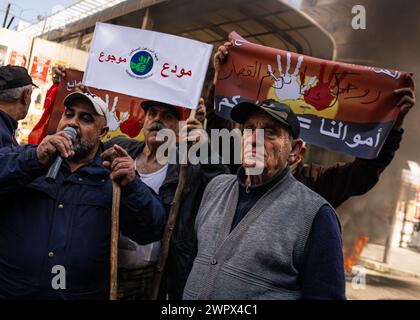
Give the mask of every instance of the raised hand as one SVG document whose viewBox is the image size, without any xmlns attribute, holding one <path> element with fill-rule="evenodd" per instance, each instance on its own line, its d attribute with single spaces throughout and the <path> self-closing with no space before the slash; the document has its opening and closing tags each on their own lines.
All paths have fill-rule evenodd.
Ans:
<svg viewBox="0 0 420 320">
<path fill-rule="evenodd" d="M 66 69 L 64 66 L 60 65 L 57 66 L 52 68 L 52 79 L 54 83 L 60 83 L 62 79 L 66 77 Z"/>
<path fill-rule="evenodd" d="M 46 166 L 52 163 L 55 159 L 58 153 L 65 159 L 74 156 L 73 145 L 72 141 L 69 135 L 63 131 L 60 131 L 53 135 L 47 135 L 41 142 L 36 149 L 37 157 L 40 163 Z"/>
<path fill-rule="evenodd" d="M 110 178 L 115 181 L 120 182 L 121 186 L 125 186 L 134 180 L 135 176 L 135 168 L 134 161 L 124 149 L 118 145 L 114 145 L 114 146 L 105 151 L 102 155 L 103 160 L 103 165 L 111 171 Z"/>
<path fill-rule="evenodd" d="M 213 64 L 215 72 L 214 77 L 213 84 L 216 84 L 221 65 L 221 64 L 225 64 L 228 53 L 228 49 L 232 46 L 232 42 L 225 42 L 223 45 L 219 46 L 218 50 L 216 52 L 213 57 Z"/>
<path fill-rule="evenodd" d="M 81 82 L 78 82 L 76 85 L 75 90 L 76 92 L 80 92 L 85 93 L 92 94 L 89 89 L 89 87 L 85 85 Z"/>
<path fill-rule="evenodd" d="M 209 140 L 206 132 L 203 128 L 203 126 L 201 122 L 195 118 L 188 118 L 186 121 L 186 125 L 182 127 L 179 133 L 179 141 L 185 141 L 192 142 L 192 144 L 194 144 L 200 141 L 200 143 L 203 143 Z"/>
<path fill-rule="evenodd" d="M 406 83 L 407 87 L 394 90 L 394 94 L 398 95 L 399 100 L 397 105 L 400 109 L 398 116 L 394 125 L 394 129 L 400 129 L 407 114 L 414 105 L 416 101 L 415 96 L 415 86 L 414 81 L 411 75 L 407 76 Z M 413 87 L 414 89 L 410 88 Z"/>
<path fill-rule="evenodd" d="M 203 124 L 205 124 L 204 123 L 206 116 L 206 108 L 204 98 L 200 97 L 198 105 L 196 111 L 195 118 Z"/>
</svg>

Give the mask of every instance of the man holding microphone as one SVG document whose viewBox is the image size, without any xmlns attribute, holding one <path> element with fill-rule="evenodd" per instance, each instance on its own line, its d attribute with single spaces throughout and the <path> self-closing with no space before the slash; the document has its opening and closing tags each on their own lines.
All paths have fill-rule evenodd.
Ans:
<svg viewBox="0 0 420 320">
<path fill-rule="evenodd" d="M 108 131 L 107 123 L 108 107 L 99 97 L 88 93 L 77 92 L 69 95 L 64 99 L 65 110 L 58 126 L 56 134 L 45 137 L 39 145 L 16 146 L 0 154 L 0 198 L 3 202 L 0 217 L 0 299 L 107 299 L 109 287 L 109 265 L 112 193 L 112 180 L 119 181 L 121 188 L 120 232 L 143 244 L 161 239 L 165 218 L 165 211 L 159 200 L 135 174 L 133 160 L 122 148 L 114 146 L 118 158 L 112 159 L 101 159 L 103 148 L 100 140 Z M 63 158 L 63 162 L 53 183 L 46 182 L 45 174 L 58 155 Z M 66 131 L 77 133 L 73 140 Z M 52 282 L 53 278 L 59 276 L 61 281 Z"/>
</svg>

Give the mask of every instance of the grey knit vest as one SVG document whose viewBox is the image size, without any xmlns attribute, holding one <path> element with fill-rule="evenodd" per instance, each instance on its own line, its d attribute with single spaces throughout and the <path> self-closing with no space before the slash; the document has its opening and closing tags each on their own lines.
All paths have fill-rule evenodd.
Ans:
<svg viewBox="0 0 420 320">
<path fill-rule="evenodd" d="M 236 175 L 221 175 L 212 180 L 205 191 L 197 217 L 195 226 L 198 242 L 198 253 L 184 291 L 183 299 L 300 299 L 302 294 L 299 279 L 299 267 L 313 220 L 319 210 L 327 201 L 296 180 L 289 172 L 260 199 L 234 229 L 230 231 L 238 200 L 239 188 Z"/>
</svg>

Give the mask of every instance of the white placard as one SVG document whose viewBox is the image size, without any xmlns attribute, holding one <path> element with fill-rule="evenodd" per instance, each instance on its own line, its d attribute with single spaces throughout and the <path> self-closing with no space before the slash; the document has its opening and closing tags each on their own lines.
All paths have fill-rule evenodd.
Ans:
<svg viewBox="0 0 420 320">
<path fill-rule="evenodd" d="M 192 109 L 196 109 L 200 96 L 212 50 L 212 45 L 180 37 L 147 30 L 132 28 L 97 22 L 95 29 L 83 82 L 85 85 L 117 92 L 151 100 L 155 100 Z"/>
</svg>

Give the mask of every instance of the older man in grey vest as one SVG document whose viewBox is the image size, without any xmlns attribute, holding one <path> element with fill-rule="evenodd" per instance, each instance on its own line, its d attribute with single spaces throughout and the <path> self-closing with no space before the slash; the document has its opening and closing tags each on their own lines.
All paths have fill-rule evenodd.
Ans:
<svg viewBox="0 0 420 320">
<path fill-rule="evenodd" d="M 244 102 L 237 105 L 232 109 L 231 116 L 233 120 L 243 124 L 246 131 L 252 132 L 243 136 L 243 165 L 236 175 L 221 175 L 212 180 L 205 191 L 195 225 L 197 240 L 197 254 L 183 294 L 183 299 L 345 299 L 345 286 L 340 225 L 335 212 L 328 202 L 296 180 L 291 174 L 288 165 L 288 160 L 292 151 L 292 140 L 299 136 L 299 122 L 289 106 L 272 100 L 266 100 L 259 104 Z M 263 129 L 263 155 L 258 156 L 258 129 Z M 259 167 L 261 172 L 254 174 Z"/>
</svg>

